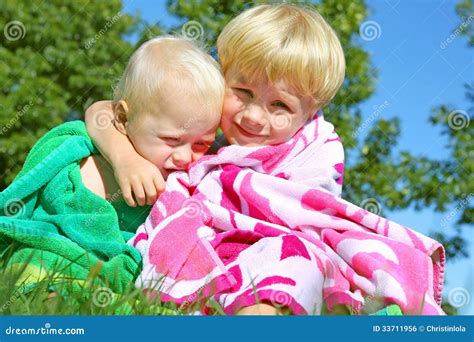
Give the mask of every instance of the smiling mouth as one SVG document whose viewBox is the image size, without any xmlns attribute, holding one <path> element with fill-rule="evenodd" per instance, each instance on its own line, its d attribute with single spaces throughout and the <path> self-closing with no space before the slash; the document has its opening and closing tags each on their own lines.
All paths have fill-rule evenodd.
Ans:
<svg viewBox="0 0 474 342">
<path fill-rule="evenodd" d="M 260 138 L 264 137 L 264 135 L 256 134 L 249 132 L 248 131 L 244 129 L 240 126 L 236 124 L 236 126 L 239 132 L 243 135 L 247 137 L 254 138 Z"/>
</svg>

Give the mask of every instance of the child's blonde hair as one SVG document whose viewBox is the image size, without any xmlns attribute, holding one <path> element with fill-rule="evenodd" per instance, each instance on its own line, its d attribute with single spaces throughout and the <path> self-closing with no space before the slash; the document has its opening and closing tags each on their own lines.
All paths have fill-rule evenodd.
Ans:
<svg viewBox="0 0 474 342">
<path fill-rule="evenodd" d="M 218 37 L 217 44 L 219 59 L 224 74 L 234 68 L 246 78 L 255 79 L 264 76 L 272 82 L 282 79 L 287 82 L 303 95 L 308 95 L 314 98 L 319 108 L 328 104 L 338 91 L 344 79 L 345 69 L 345 61 L 343 51 L 339 40 L 335 32 L 318 12 L 311 9 L 289 4 L 261 5 L 245 11 L 229 22 Z"/>
<path fill-rule="evenodd" d="M 173 36 L 163 36 L 149 40 L 144 43 L 133 53 L 121 78 L 114 91 L 114 102 L 125 100 L 129 108 L 130 115 L 143 111 L 147 105 L 156 106 L 157 102 L 161 101 L 171 92 L 182 92 L 182 97 L 196 97 L 213 113 L 221 113 L 225 86 L 223 77 L 218 63 L 192 40 L 183 37 Z M 174 87 L 170 90 L 170 84 Z"/>
</svg>

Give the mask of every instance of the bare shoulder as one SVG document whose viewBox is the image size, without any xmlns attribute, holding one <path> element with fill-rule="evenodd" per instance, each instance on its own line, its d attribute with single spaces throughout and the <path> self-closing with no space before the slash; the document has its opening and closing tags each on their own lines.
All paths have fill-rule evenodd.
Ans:
<svg viewBox="0 0 474 342">
<path fill-rule="evenodd" d="M 119 194 L 119 188 L 117 183 L 115 180 L 112 168 L 104 158 L 98 155 L 94 155 L 84 158 L 81 162 L 80 169 L 83 185 L 91 191 L 104 199 L 117 198 L 116 194 Z M 123 196 L 117 196 L 121 198 Z"/>
</svg>

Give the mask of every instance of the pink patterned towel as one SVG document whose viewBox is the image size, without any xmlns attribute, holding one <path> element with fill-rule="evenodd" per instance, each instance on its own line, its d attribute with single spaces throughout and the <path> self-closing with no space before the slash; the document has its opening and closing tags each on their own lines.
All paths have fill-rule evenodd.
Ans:
<svg viewBox="0 0 474 342">
<path fill-rule="evenodd" d="M 175 173 L 169 177 L 166 191 L 154 205 L 148 218 L 130 241 L 143 255 L 143 270 L 136 282 L 136 286 L 158 292 L 162 300 L 185 304 L 212 297 L 221 305 L 226 313 L 233 314 L 241 308 L 260 301 L 290 308 L 294 314 L 320 314 L 344 304 L 355 314 L 371 313 L 390 304 L 398 304 L 405 314 L 444 314 L 440 307 L 445 256 L 443 246 L 430 238 L 365 210 L 340 198 L 344 166 L 342 145 L 332 125 L 319 112 L 314 120 L 305 125 L 289 142 L 274 146 L 251 147 L 229 146 L 220 149 L 217 156 L 207 156 L 192 166 L 188 173 Z M 212 310 L 204 305 L 203 312 Z"/>
</svg>

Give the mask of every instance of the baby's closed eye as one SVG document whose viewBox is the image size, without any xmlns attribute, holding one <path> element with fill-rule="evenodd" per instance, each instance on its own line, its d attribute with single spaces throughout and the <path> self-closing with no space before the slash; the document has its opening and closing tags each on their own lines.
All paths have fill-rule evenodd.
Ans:
<svg viewBox="0 0 474 342">
<path fill-rule="evenodd" d="M 170 145 L 174 145 L 172 146 L 179 144 L 181 140 L 179 137 L 170 137 L 164 136 L 166 137 L 160 137 L 161 140 Z"/>
</svg>

